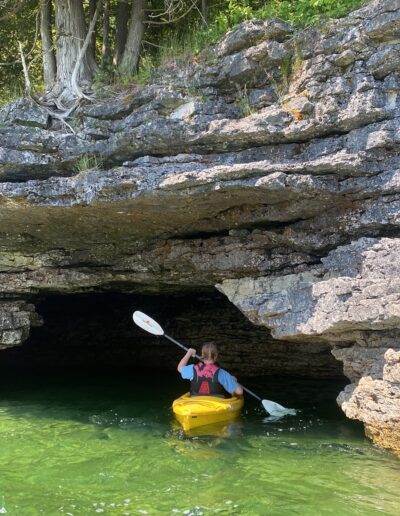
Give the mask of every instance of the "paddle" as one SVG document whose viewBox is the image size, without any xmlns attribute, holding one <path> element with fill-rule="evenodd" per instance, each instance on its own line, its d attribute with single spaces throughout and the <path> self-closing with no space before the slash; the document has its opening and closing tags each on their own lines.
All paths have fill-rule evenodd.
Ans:
<svg viewBox="0 0 400 516">
<path fill-rule="evenodd" d="M 133 314 L 133 321 L 142 329 L 154 335 L 162 336 L 169 340 L 184 350 L 186 351 L 189 349 L 165 333 L 161 326 L 154 320 L 142 312 L 136 310 Z M 246 387 L 242 386 L 243 390 L 245 391 L 256 399 L 261 402 L 264 408 L 271 416 L 278 417 L 289 414 L 293 414 L 296 412 L 292 409 L 287 409 L 275 402 L 268 400 L 264 400 Z M 196 353 L 195 357 L 200 360 L 202 359 Z"/>
</svg>

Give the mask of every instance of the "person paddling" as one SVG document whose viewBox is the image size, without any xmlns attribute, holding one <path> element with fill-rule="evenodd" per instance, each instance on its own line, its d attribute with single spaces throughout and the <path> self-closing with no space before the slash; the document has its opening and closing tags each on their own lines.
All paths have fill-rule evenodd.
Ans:
<svg viewBox="0 0 400 516">
<path fill-rule="evenodd" d="M 196 350 L 190 347 L 176 368 L 183 378 L 191 381 L 191 388 L 190 390 L 191 396 L 211 396 L 228 398 L 235 394 L 239 396 L 243 396 L 243 389 L 233 376 L 219 366 L 216 362 L 218 355 L 218 349 L 214 342 L 203 343 L 201 354 L 201 361 L 195 365 L 187 365 L 191 357 L 196 356 Z"/>
</svg>

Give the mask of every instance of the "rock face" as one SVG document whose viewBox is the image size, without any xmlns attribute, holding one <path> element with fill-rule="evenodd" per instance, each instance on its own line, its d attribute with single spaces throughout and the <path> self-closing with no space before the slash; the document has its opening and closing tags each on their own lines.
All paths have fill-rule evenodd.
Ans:
<svg viewBox="0 0 400 516">
<path fill-rule="evenodd" d="M 390 348 L 385 351 L 379 347 L 374 354 L 364 348 L 356 346 L 353 350 L 334 350 L 334 355 L 345 363 L 347 362 L 356 363 L 358 368 L 364 368 L 361 378 L 355 377 L 352 384 L 346 387 L 344 391 L 338 396 L 338 402 L 347 416 L 353 419 L 357 419 L 364 422 L 367 435 L 373 439 L 378 445 L 388 448 L 400 455 L 400 389 L 399 385 L 400 371 L 400 352 Z"/>
<path fill-rule="evenodd" d="M 398 339 L 400 332 L 399 220 L 400 206 L 400 74 L 400 0 L 374 1 L 345 18 L 297 34 L 284 22 L 254 20 L 240 25 L 215 46 L 183 66 L 167 63 L 155 76 L 152 84 L 83 108 L 70 123 L 75 133 L 48 120 L 47 113 L 25 100 L 0 109 L 0 274 L 1 296 L 34 302 L 37 296 L 91 292 L 115 292 L 165 295 L 200 292 L 211 293 L 216 285 L 249 320 L 276 339 L 274 345 L 333 350 L 352 383 L 337 399 L 348 416 L 364 421 L 367 433 L 379 444 L 398 451 L 399 403 Z"/>
<path fill-rule="evenodd" d="M 398 258 L 400 250 L 400 238 L 362 238 L 348 245 L 339 247 L 329 252 L 326 257 L 321 259 L 322 264 L 311 266 L 307 272 L 273 277 L 246 278 L 225 280 L 218 288 L 254 323 L 271 328 L 273 337 L 295 340 L 310 340 L 321 337 L 332 342 L 352 342 L 364 331 L 379 331 L 380 336 L 394 332 L 393 341 L 397 340 L 397 330 L 400 324 L 400 262 Z"/>
<path fill-rule="evenodd" d="M 23 301 L 14 301 L 8 302 L 4 301 L 0 303 L 0 350 L 19 345 L 29 337 L 30 328 L 40 326 L 43 322 L 40 316 L 35 311 L 35 307 L 34 306 Z"/>
<path fill-rule="evenodd" d="M 340 246 L 321 259 L 322 265 L 316 265 L 304 273 L 285 275 L 273 278 L 267 277 L 232 279 L 223 281 L 218 287 L 254 324 L 270 328 L 273 338 L 316 343 L 322 339 L 332 344 L 334 357 L 343 362 L 345 375 L 353 382 L 338 396 L 338 402 L 347 416 L 364 422 L 367 434 L 376 442 L 387 447 L 400 454 L 400 332 L 399 328 L 400 302 L 400 262 L 398 258 L 400 249 L 400 238 L 362 238 L 346 246 Z"/>
</svg>

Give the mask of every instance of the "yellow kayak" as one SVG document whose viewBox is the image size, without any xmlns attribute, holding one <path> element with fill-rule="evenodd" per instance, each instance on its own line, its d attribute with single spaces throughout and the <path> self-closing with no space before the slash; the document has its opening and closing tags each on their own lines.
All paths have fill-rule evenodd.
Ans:
<svg viewBox="0 0 400 516">
<path fill-rule="evenodd" d="M 182 426 L 185 431 L 187 431 L 197 427 L 234 419 L 239 415 L 244 403 L 243 397 L 234 396 L 226 399 L 217 397 L 207 396 L 199 396 L 191 397 L 189 392 L 174 401 L 172 408 L 175 416 Z"/>
</svg>

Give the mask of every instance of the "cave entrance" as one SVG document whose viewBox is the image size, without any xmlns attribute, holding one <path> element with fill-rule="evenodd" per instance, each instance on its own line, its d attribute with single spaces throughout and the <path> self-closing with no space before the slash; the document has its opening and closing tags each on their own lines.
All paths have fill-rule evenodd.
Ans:
<svg viewBox="0 0 400 516">
<path fill-rule="evenodd" d="M 196 293 L 164 296 L 109 293 L 98 293 L 67 295 L 52 295 L 33 301 L 44 322 L 42 327 L 32 329 L 29 339 L 21 346 L 0 352 L 0 366 L 67 368 L 145 368 L 163 370 L 175 370 L 177 363 L 183 352 L 165 339 L 147 334 L 133 324 L 132 317 L 133 310 L 141 310 L 159 321 L 167 333 L 186 345 L 200 350 L 202 342 L 213 340 L 219 345 L 221 366 L 239 376 L 284 375 L 323 378 L 336 378 L 342 375 L 340 363 L 334 359 L 327 344 L 294 343 L 273 340 L 267 329 L 255 326 L 223 295 L 215 291 L 208 293 Z"/>
</svg>

